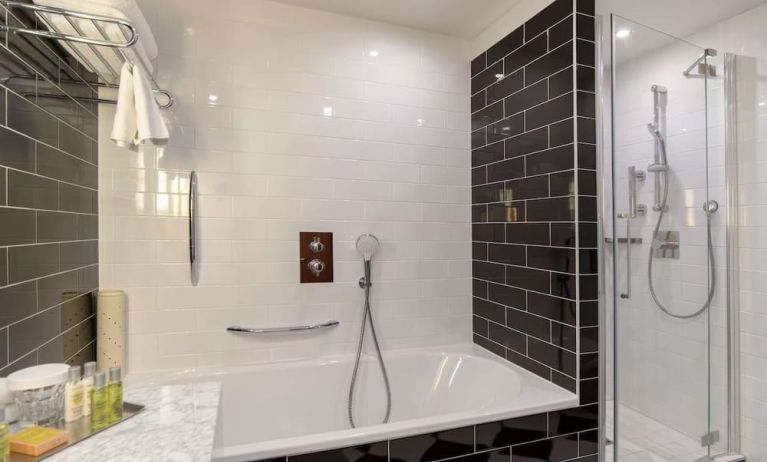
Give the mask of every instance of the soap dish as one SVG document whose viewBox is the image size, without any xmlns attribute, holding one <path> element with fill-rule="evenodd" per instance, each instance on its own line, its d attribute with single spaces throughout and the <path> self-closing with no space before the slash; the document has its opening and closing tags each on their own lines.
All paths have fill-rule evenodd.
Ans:
<svg viewBox="0 0 767 462">
<path fill-rule="evenodd" d="M 87 416 L 73 422 L 64 422 L 52 427 L 65 431 L 68 435 L 69 439 L 67 443 L 59 446 L 39 456 L 31 456 L 18 453 L 10 453 L 10 462 L 34 462 L 39 461 L 58 453 L 90 437 L 122 423 L 136 415 L 144 409 L 144 405 L 123 402 L 123 415 L 121 419 L 100 430 L 94 431 L 91 430 L 90 420 Z M 10 427 L 10 433 L 15 433 L 21 429 L 16 423 Z"/>
</svg>

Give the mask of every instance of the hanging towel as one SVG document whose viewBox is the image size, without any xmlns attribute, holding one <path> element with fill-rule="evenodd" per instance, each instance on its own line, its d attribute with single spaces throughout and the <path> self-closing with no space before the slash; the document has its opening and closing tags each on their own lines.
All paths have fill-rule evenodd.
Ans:
<svg viewBox="0 0 767 462">
<path fill-rule="evenodd" d="M 153 62 L 158 53 L 157 45 L 150 28 L 143 14 L 134 0 L 92 0 L 88 1 L 76 0 L 33 0 L 37 4 L 126 20 L 134 26 L 140 40 L 131 47 L 122 49 L 134 63 L 138 58 L 145 64 L 149 72 L 153 72 Z M 102 54 L 108 65 L 98 59 L 93 51 L 88 45 L 71 42 L 59 41 L 68 52 L 88 68 L 102 75 L 117 77 L 115 73 L 119 72 L 122 61 L 114 51 L 101 48 Z M 57 32 L 74 35 L 80 35 L 66 18 L 56 14 L 42 13 L 51 29 Z M 91 38 L 104 39 L 91 20 L 76 18 L 70 18 L 72 22 L 82 30 L 84 35 Z M 125 41 L 125 35 L 118 25 L 101 22 L 105 33 L 110 40 L 119 41 Z"/>
<path fill-rule="evenodd" d="M 169 137 L 169 133 L 161 114 L 153 94 L 152 87 L 147 78 L 143 70 L 140 66 L 133 66 L 133 90 L 135 102 L 136 122 L 137 130 L 135 140 L 135 144 L 142 144 L 149 141 L 155 144 L 162 144 L 166 143 Z"/>
<path fill-rule="evenodd" d="M 110 137 L 119 147 L 133 148 L 137 130 L 137 118 L 134 91 L 134 86 L 132 68 L 131 64 L 126 62 L 122 67 L 121 72 L 117 103 L 115 117 Z"/>
<path fill-rule="evenodd" d="M 119 146 L 134 149 L 148 141 L 157 144 L 164 144 L 169 139 L 169 134 L 153 95 L 152 87 L 140 66 L 133 66 L 129 63 L 125 63 L 122 67 L 115 118 L 110 138 Z"/>
</svg>

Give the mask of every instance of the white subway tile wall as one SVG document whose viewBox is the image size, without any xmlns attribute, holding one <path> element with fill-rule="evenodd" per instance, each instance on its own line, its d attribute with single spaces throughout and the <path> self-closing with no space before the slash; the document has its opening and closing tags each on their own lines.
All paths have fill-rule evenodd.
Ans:
<svg viewBox="0 0 767 462">
<path fill-rule="evenodd" d="M 133 152 L 115 147 L 108 139 L 115 109 L 102 105 L 100 127 L 101 287 L 126 289 L 129 298 L 128 353 L 130 372 L 316 357 L 352 352 L 361 319 L 362 293 L 357 284 L 363 266 L 353 244 L 359 233 L 375 232 L 383 243 L 374 265 L 373 308 L 385 349 L 471 341 L 471 266 L 469 112 L 469 59 L 466 42 L 438 35 L 259 0 L 225 0 L 215 4 L 176 0 L 159 2 L 139 1 L 159 41 L 158 80 L 177 96 L 177 105 L 166 114 L 172 132 L 170 145 Z M 329 231 L 335 234 L 335 283 L 298 285 L 298 231 Z M 198 171 L 200 198 L 200 279 L 198 287 L 191 287 L 188 260 L 188 171 Z M 337 318 L 342 324 L 329 332 L 252 338 L 225 332 L 227 325 L 272 326 L 319 322 Z"/>
</svg>

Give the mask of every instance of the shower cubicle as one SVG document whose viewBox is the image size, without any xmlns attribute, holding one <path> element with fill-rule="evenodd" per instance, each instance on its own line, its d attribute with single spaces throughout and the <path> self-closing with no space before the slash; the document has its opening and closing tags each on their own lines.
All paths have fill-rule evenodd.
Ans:
<svg viewBox="0 0 767 462">
<path fill-rule="evenodd" d="M 603 84 L 606 104 L 603 112 L 604 198 L 603 202 L 605 317 L 605 378 L 606 460 L 684 462 L 700 461 L 737 452 L 737 335 L 735 259 L 735 163 L 734 112 L 728 113 L 734 103 L 734 56 L 709 48 L 704 48 L 615 15 L 604 28 L 609 49 L 604 50 Z"/>
</svg>

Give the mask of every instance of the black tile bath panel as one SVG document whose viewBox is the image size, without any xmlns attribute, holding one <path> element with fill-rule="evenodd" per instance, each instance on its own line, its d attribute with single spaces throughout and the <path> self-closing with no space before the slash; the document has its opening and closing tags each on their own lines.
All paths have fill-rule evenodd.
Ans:
<svg viewBox="0 0 767 462">
<path fill-rule="evenodd" d="M 567 461 L 596 462 L 598 430 L 598 408 L 595 404 L 558 411 L 543 413 L 463 427 L 391 440 L 305 454 L 284 456 L 258 461 L 263 462 L 436 462 L 440 461 L 471 462 L 516 462 L 520 460 L 534 462 L 550 462 Z"/>
</svg>

